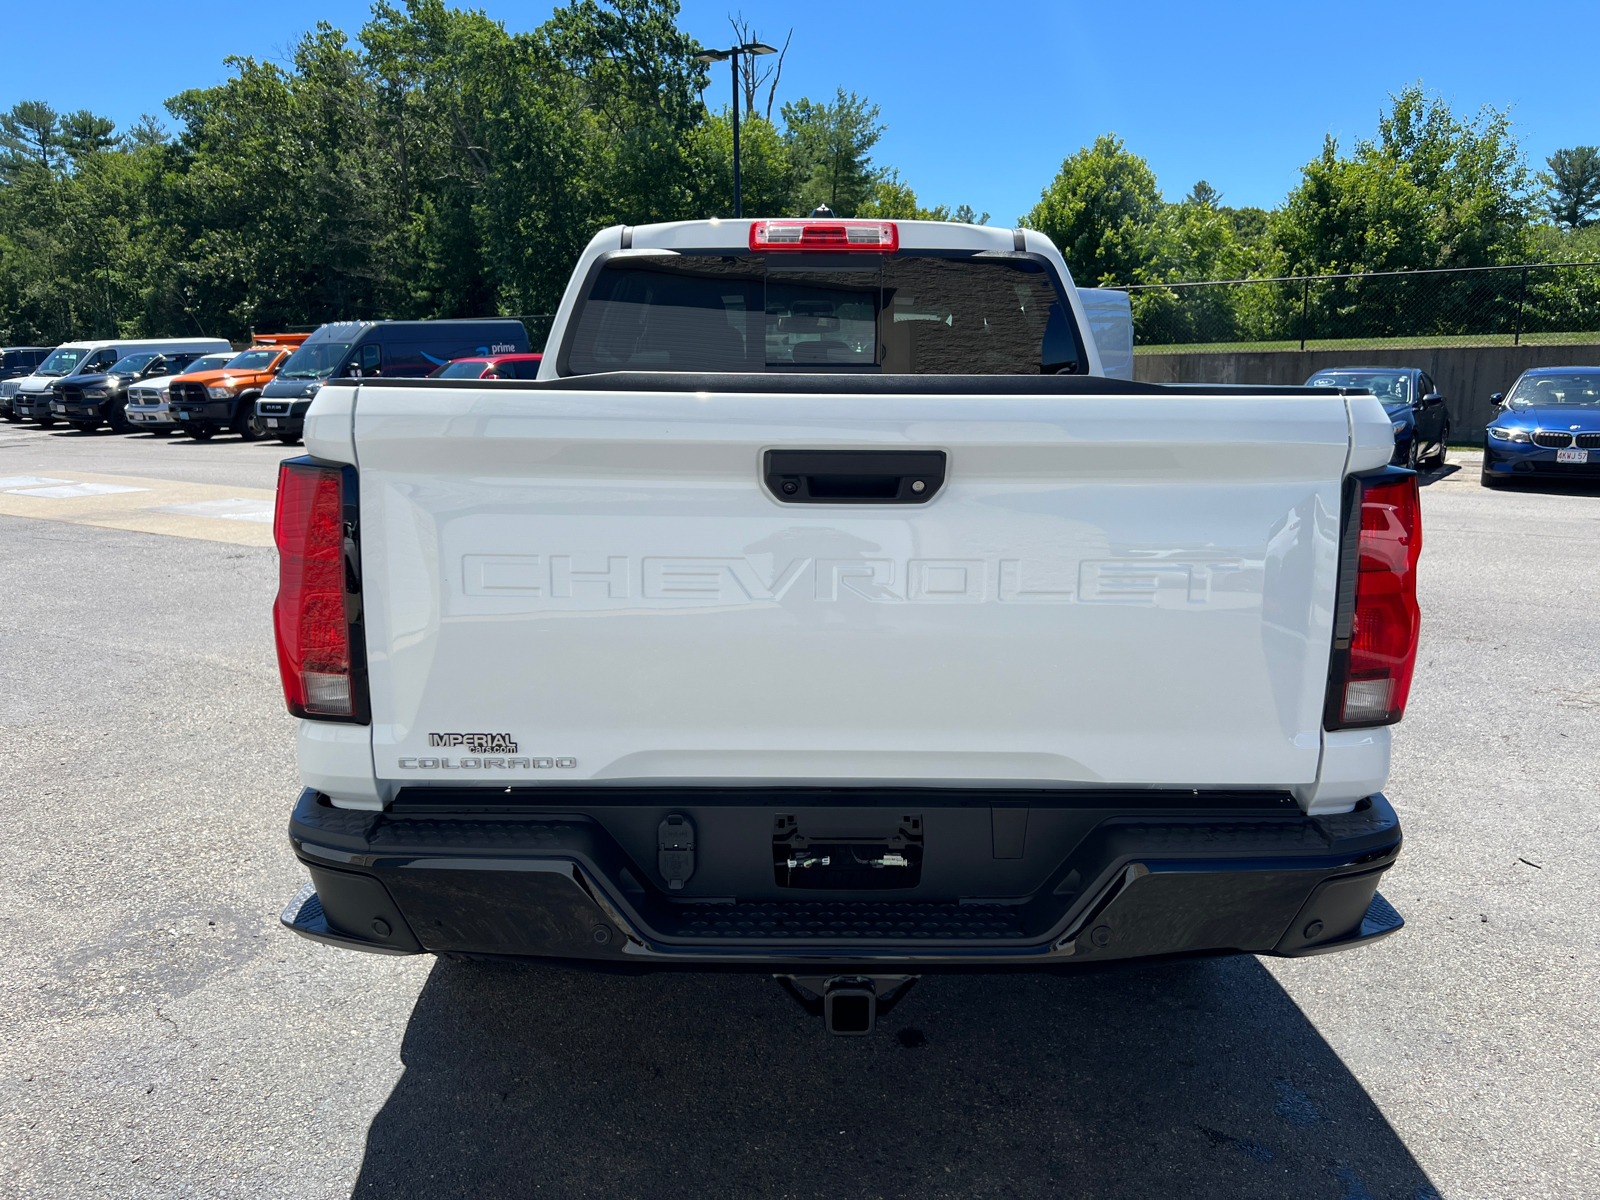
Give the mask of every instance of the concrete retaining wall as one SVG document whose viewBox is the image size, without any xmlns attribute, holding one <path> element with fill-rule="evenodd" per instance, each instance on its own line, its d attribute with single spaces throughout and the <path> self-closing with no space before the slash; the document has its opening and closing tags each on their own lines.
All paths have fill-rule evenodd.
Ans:
<svg viewBox="0 0 1600 1200">
<path fill-rule="evenodd" d="M 1484 426 L 1495 410 L 1488 396 L 1508 390 L 1521 371 L 1537 366 L 1600 365 L 1600 344 L 1527 346 L 1418 348 L 1381 350 L 1324 350 L 1255 352 L 1139 353 L 1134 358 L 1134 378 L 1146 382 L 1175 383 L 1301 384 L 1317 369 L 1348 366 L 1401 366 L 1422 368 L 1434 379 L 1446 397 L 1454 441 L 1481 441 Z"/>
</svg>

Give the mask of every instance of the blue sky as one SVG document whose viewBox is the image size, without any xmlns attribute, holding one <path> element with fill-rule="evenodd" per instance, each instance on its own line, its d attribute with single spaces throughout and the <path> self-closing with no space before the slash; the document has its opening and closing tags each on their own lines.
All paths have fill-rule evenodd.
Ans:
<svg viewBox="0 0 1600 1200">
<path fill-rule="evenodd" d="M 1355 0 L 1337 4 L 1054 3 L 1024 0 L 996 7 L 934 0 L 804 6 L 754 0 L 685 0 L 681 24 L 707 44 L 728 44 L 727 13 L 740 10 L 764 40 L 780 43 L 791 24 L 795 35 L 778 99 L 827 98 L 840 84 L 879 102 L 887 129 L 876 160 L 899 168 L 925 203 L 971 204 L 1006 224 L 1031 206 L 1066 154 L 1110 129 L 1148 159 L 1169 199 L 1179 199 L 1199 177 L 1221 189 L 1226 203 L 1273 206 L 1330 132 L 1346 143 L 1371 133 L 1387 94 L 1415 80 L 1441 92 L 1461 111 L 1509 105 L 1533 165 L 1559 147 L 1600 143 L 1600 110 L 1584 48 L 1600 35 L 1600 6 L 1595 3 Z M 10 10 L 0 106 L 40 97 L 62 110 L 88 107 L 127 125 L 182 88 L 223 80 L 228 53 L 278 59 L 319 17 L 354 33 L 369 12 L 364 0 L 287 0 L 241 5 L 154 0 L 136 6 L 79 0 L 68 11 L 22 4 Z M 484 0 L 485 11 L 512 29 L 530 28 L 549 16 L 550 4 Z M 725 104 L 727 67 L 718 68 L 707 100 Z"/>
</svg>

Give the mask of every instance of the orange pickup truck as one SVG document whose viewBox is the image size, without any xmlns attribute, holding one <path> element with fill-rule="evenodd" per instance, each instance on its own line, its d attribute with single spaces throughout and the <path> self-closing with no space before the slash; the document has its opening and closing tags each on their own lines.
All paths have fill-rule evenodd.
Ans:
<svg viewBox="0 0 1600 1200">
<path fill-rule="evenodd" d="M 251 442 L 266 435 L 254 417 L 255 402 L 263 387 L 274 378 L 286 360 L 309 334 L 287 334 L 255 335 L 250 349 L 241 352 L 222 369 L 180 376 L 171 382 L 168 405 L 173 421 L 188 435 L 201 441 L 230 430 Z"/>
</svg>

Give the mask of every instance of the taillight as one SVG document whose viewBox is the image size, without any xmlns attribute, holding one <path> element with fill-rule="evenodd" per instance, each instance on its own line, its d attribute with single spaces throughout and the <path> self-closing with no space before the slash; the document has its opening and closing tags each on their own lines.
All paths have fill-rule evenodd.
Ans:
<svg viewBox="0 0 1600 1200">
<path fill-rule="evenodd" d="M 354 567 L 347 570 L 343 468 L 317 465 L 303 459 L 281 463 L 274 526 L 280 558 L 280 585 L 274 608 L 276 643 L 286 702 L 294 716 L 364 721 L 364 700 L 352 659 L 352 611 L 360 601 L 350 594 Z"/>
<path fill-rule="evenodd" d="M 1358 493 L 1353 499 L 1357 512 L 1349 514 L 1341 565 L 1340 600 L 1336 614 L 1334 652 L 1324 724 L 1331 729 L 1383 725 L 1400 721 L 1406 705 L 1418 646 L 1420 617 L 1414 575 L 1422 543 L 1419 494 L 1416 474 L 1397 471 L 1354 480 Z"/>
<path fill-rule="evenodd" d="M 749 241 L 751 251 L 863 251 L 894 252 L 898 250 L 898 230 L 895 222 L 827 219 L 809 220 L 759 220 L 751 223 Z"/>
</svg>

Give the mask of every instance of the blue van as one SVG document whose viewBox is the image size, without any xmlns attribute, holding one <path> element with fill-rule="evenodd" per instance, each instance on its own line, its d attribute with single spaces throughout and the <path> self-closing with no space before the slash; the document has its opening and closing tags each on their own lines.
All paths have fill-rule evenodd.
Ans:
<svg viewBox="0 0 1600 1200">
<path fill-rule="evenodd" d="M 306 410 L 326 379 L 337 377 L 424 378 L 438 366 L 461 357 L 529 352 L 529 336 L 521 321 L 493 318 L 458 320 L 344 322 L 325 324 L 304 341 L 262 392 L 255 406 L 259 426 L 288 445 L 302 437 Z"/>
</svg>

